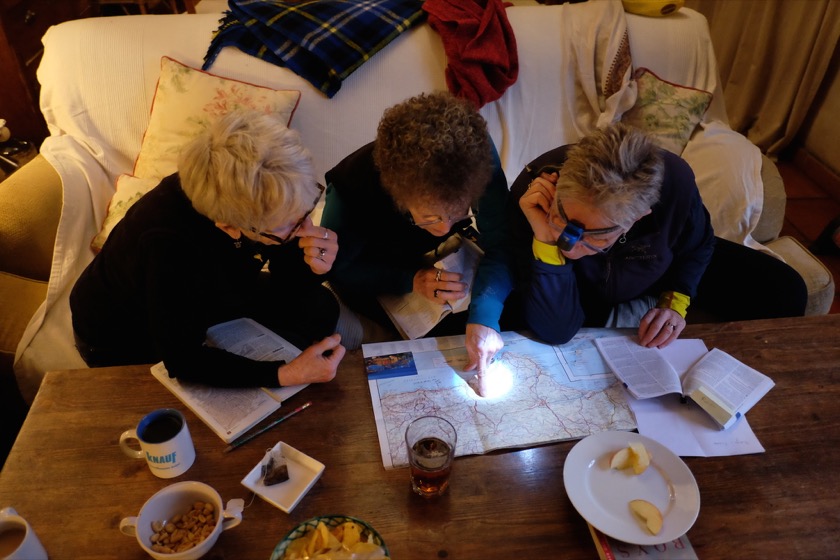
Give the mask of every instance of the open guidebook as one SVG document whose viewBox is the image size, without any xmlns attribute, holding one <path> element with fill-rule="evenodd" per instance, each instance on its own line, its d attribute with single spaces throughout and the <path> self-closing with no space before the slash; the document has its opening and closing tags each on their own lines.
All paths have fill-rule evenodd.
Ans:
<svg viewBox="0 0 840 560">
<path fill-rule="evenodd" d="M 461 282 L 467 283 L 467 295 L 457 301 L 437 303 L 415 292 L 402 295 L 380 295 L 378 300 L 404 339 L 413 340 L 424 336 L 447 315 L 464 311 L 468 308 L 471 300 L 470 294 L 478 264 L 484 253 L 474 242 L 457 234 L 449 238 L 444 249 L 437 252 L 446 256 L 435 262 L 434 266 L 444 271 L 461 273 Z"/>
<path fill-rule="evenodd" d="M 228 444 L 282 406 L 282 402 L 307 386 L 301 385 L 277 388 L 221 388 L 185 382 L 169 376 L 164 364 L 160 362 L 151 367 L 151 373 L 224 441 Z M 259 361 L 292 360 L 301 353 L 299 349 L 269 329 L 249 318 L 241 318 L 208 328 L 206 344 Z"/>
<path fill-rule="evenodd" d="M 758 402 L 775 384 L 770 378 L 719 349 L 712 349 L 695 363 L 681 378 L 657 348 L 646 348 L 638 344 L 634 337 L 621 336 L 601 338 L 594 341 L 607 364 L 635 398 L 642 399 L 656 397 L 671 393 L 678 393 L 691 399 L 711 416 L 723 430 L 728 428 Z"/>
</svg>

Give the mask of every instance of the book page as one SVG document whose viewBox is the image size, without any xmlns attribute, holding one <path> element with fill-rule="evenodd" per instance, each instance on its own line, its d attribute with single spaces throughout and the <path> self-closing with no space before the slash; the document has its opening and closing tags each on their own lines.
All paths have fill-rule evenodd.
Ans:
<svg viewBox="0 0 840 560">
<path fill-rule="evenodd" d="M 690 395 L 696 391 L 701 390 L 709 391 L 713 397 L 731 411 L 743 415 L 769 391 L 775 384 L 770 378 L 745 364 L 721 350 L 715 348 L 698 361 L 691 369 L 686 376 L 686 394 Z"/>
<path fill-rule="evenodd" d="M 213 326 L 207 330 L 207 346 L 224 349 L 232 353 L 258 361 L 276 361 L 283 360 L 288 363 L 301 354 L 301 350 L 284 339 L 266 327 L 249 318 L 242 318 Z M 289 398 L 307 386 L 305 385 L 267 389 L 263 389 L 279 402 Z"/>
<path fill-rule="evenodd" d="M 307 385 L 300 385 L 275 389 L 253 388 L 223 388 L 186 382 L 171 377 L 161 361 L 151 367 L 151 373 L 224 441 L 229 443 L 280 407 L 282 401 L 302 390 Z M 300 350 L 272 331 L 250 319 L 244 318 L 217 325 L 208 329 L 208 346 L 218 347 L 233 353 L 261 361 L 290 360 L 300 354 Z"/>
<path fill-rule="evenodd" d="M 630 393 L 637 398 L 641 399 L 659 396 L 670 393 L 683 393 L 679 377 L 674 369 L 657 348 L 646 348 L 637 343 L 634 337 L 625 336 L 594 339 L 595 344 L 612 371 L 625 385 Z"/>
<path fill-rule="evenodd" d="M 451 307 L 447 304 L 437 304 L 429 300 L 424 296 L 415 292 L 402 295 L 381 294 L 377 299 L 403 337 L 410 340 L 420 338 L 426 334 L 444 317 L 451 312 Z"/>
<path fill-rule="evenodd" d="M 186 382 L 170 377 L 163 363 L 160 362 L 151 367 L 151 373 L 224 441 L 228 444 L 281 406 L 280 401 L 259 388 L 223 388 Z"/>
<path fill-rule="evenodd" d="M 477 268 L 483 252 L 475 243 L 468 239 L 462 237 L 460 249 L 448 255 L 438 263 L 443 270 L 461 273 L 462 276 L 460 281 L 467 285 L 467 293 L 465 297 L 450 303 L 451 307 L 453 313 L 458 313 L 468 309 L 471 299 L 471 293 Z"/>
<path fill-rule="evenodd" d="M 471 300 L 471 292 L 476 271 L 483 252 L 476 244 L 469 240 L 458 236 L 459 240 L 454 250 L 450 247 L 447 255 L 435 263 L 435 267 L 447 271 L 462 274 L 461 281 L 467 284 L 467 293 L 465 297 L 455 301 L 443 303 L 437 303 L 416 292 L 400 295 L 385 294 L 378 296 L 378 300 L 404 339 L 413 340 L 424 336 L 448 314 L 464 311 L 468 308 Z"/>
</svg>

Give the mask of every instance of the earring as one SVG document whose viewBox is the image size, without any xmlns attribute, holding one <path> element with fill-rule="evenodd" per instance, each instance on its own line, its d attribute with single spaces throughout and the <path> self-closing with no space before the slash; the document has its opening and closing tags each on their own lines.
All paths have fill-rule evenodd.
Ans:
<svg viewBox="0 0 840 560">
<path fill-rule="evenodd" d="M 618 240 L 619 243 L 622 244 L 626 243 L 626 233 L 622 233 L 619 239 Z"/>
<path fill-rule="evenodd" d="M 234 240 L 234 246 L 236 249 L 240 249 L 242 246 L 242 242 L 241 238 L 239 238 Z"/>
</svg>

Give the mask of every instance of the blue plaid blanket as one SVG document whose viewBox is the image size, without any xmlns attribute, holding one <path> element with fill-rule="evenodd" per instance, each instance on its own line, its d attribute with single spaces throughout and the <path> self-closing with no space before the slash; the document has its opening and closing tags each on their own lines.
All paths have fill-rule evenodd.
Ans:
<svg viewBox="0 0 840 560">
<path fill-rule="evenodd" d="M 333 97 L 346 77 L 401 33 L 425 19 L 426 15 L 422 10 L 423 0 L 229 0 L 229 8 L 213 36 L 202 69 L 208 70 L 222 49 L 227 46 L 233 46 L 246 53 L 277 65 L 287 67 L 311 83 L 329 97 Z"/>
</svg>

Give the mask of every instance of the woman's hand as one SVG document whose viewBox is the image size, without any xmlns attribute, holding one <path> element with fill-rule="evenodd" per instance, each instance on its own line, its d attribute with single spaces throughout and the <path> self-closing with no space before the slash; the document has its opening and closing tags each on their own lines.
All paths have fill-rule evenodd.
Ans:
<svg viewBox="0 0 840 560">
<path fill-rule="evenodd" d="M 298 244 L 304 254 L 304 260 L 314 273 L 320 275 L 326 274 L 332 267 L 338 252 L 338 241 L 336 232 L 323 227 L 313 225 L 311 220 L 308 216 L 295 234 L 299 239 Z"/>
<path fill-rule="evenodd" d="M 331 381 L 335 377 L 338 365 L 346 353 L 346 349 L 340 343 L 341 338 L 340 334 L 336 333 L 310 346 L 289 363 L 279 367 L 278 372 L 278 378 L 281 386 L 288 386 L 311 383 L 319 383 Z"/>
<path fill-rule="evenodd" d="M 557 238 L 546 220 L 554 200 L 558 176 L 557 172 L 550 174 L 544 173 L 530 183 L 528 188 L 519 200 L 520 207 L 532 228 L 536 239 L 544 243 L 554 244 Z"/>
<path fill-rule="evenodd" d="M 470 384 L 479 396 L 486 396 L 491 389 L 489 367 L 498 351 L 504 346 L 504 342 L 499 332 L 489 327 L 474 323 L 468 323 L 466 329 L 466 347 L 469 358 L 469 362 L 464 371 L 478 370 Z"/>
<path fill-rule="evenodd" d="M 432 268 L 418 270 L 414 277 L 413 284 L 413 291 L 422 295 L 428 299 L 439 304 L 449 301 L 456 301 L 466 296 L 467 284 L 460 282 L 461 277 L 461 273 L 449 272 L 434 267 Z"/>
<path fill-rule="evenodd" d="M 680 334 L 686 326 L 686 322 L 679 313 L 671 309 L 661 308 L 652 308 L 645 314 L 640 323 L 638 333 L 639 343 L 645 347 L 652 347 L 663 348 L 678 338 Z"/>
</svg>

